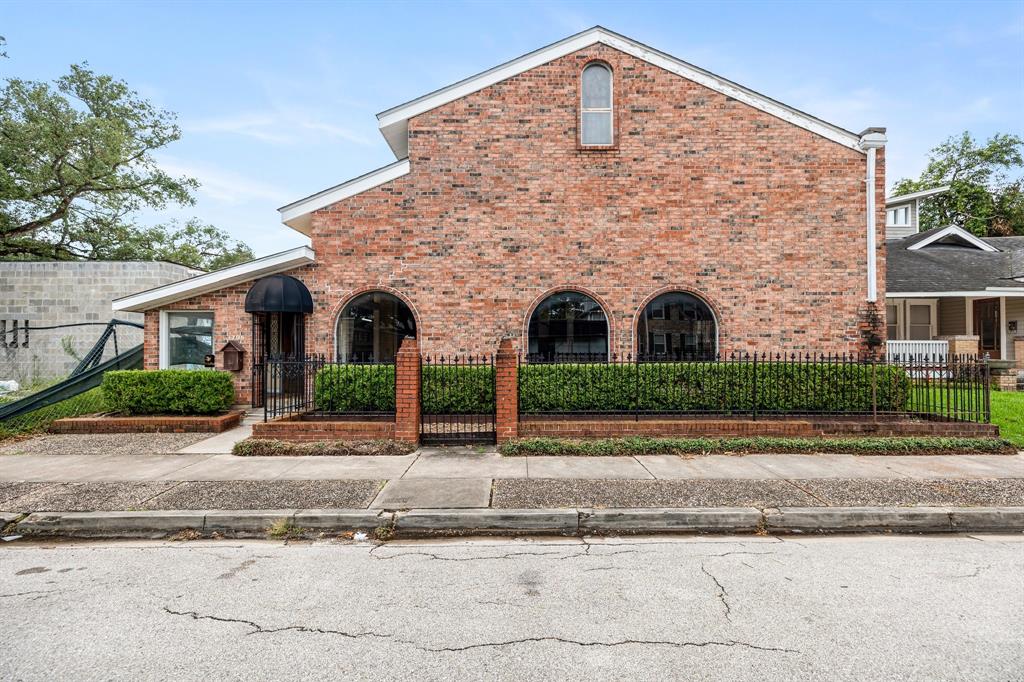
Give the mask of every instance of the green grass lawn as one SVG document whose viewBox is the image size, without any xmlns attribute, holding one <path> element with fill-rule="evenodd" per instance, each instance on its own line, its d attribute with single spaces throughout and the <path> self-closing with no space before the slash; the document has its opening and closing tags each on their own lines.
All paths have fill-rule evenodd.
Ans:
<svg viewBox="0 0 1024 682">
<path fill-rule="evenodd" d="M 1001 436 L 1019 447 L 1024 448 L 1024 392 L 1012 392 L 992 391 L 991 396 L 991 421 L 1000 427 Z"/>
</svg>

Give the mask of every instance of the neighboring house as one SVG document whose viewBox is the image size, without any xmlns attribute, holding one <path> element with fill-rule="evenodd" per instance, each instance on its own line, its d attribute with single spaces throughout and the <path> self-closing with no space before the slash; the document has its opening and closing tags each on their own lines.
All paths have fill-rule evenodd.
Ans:
<svg viewBox="0 0 1024 682">
<path fill-rule="evenodd" d="M 611 31 L 596 27 L 378 114 L 380 129 L 397 158 L 395 162 L 280 208 L 282 222 L 310 238 L 311 248 L 303 247 L 117 300 L 114 310 L 146 312 L 146 367 L 178 366 L 201 334 L 206 351 L 218 353 L 229 339 L 246 348 L 245 368 L 270 354 L 322 353 L 342 363 L 363 358 L 390 361 L 404 336 L 415 336 L 426 354 L 492 353 L 501 337 L 513 336 L 524 354 L 547 356 L 565 353 L 700 358 L 743 351 L 856 352 L 872 348 L 884 340 L 884 128 L 848 131 Z M 250 375 L 244 369 L 236 376 L 241 399 L 247 397 Z"/>
<path fill-rule="evenodd" d="M 16 380 L 25 386 L 65 376 L 78 364 L 78 359 L 90 349 L 104 330 L 103 324 L 115 317 L 126 321 L 143 322 L 142 314 L 127 312 L 111 313 L 111 301 L 143 287 L 167 284 L 203 272 L 186 266 L 165 262 L 61 261 L 38 262 L 17 261 L 0 263 L 0 380 Z M 144 336 L 141 329 L 120 326 L 117 330 L 118 348 L 123 351 L 139 344 Z M 96 325 L 49 329 L 39 328 L 87 322 Z M 104 357 L 112 357 L 113 347 L 110 343 Z"/>
<path fill-rule="evenodd" d="M 886 198 L 886 239 L 899 239 L 913 235 L 920 231 L 920 206 L 922 201 L 948 191 L 951 188 L 947 185 L 903 195 Z"/>
<path fill-rule="evenodd" d="M 933 229 L 900 239 L 887 241 L 886 319 L 888 340 L 936 340 L 942 337 L 965 335 L 978 336 L 978 352 L 988 354 L 992 359 L 1015 360 L 1014 337 L 1024 335 L 1024 237 L 979 238 L 957 226 Z"/>
<path fill-rule="evenodd" d="M 958 348 L 989 355 L 993 360 L 1016 360 L 1015 337 L 1024 336 L 1024 237 L 980 238 L 955 225 L 919 232 L 919 210 L 922 201 L 949 191 L 949 185 L 886 199 L 886 325 L 890 352 L 940 354 L 948 351 L 947 337 L 966 336 L 978 339 L 958 344 Z"/>
</svg>

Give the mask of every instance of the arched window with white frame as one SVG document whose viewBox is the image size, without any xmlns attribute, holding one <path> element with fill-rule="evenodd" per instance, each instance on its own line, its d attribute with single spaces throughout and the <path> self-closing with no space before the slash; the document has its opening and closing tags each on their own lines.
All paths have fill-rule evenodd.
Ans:
<svg viewBox="0 0 1024 682">
<path fill-rule="evenodd" d="M 581 78 L 581 130 L 580 141 L 583 146 L 612 146 L 614 140 L 613 117 L 613 90 L 612 71 L 607 65 L 597 62 L 584 67 Z"/>
</svg>

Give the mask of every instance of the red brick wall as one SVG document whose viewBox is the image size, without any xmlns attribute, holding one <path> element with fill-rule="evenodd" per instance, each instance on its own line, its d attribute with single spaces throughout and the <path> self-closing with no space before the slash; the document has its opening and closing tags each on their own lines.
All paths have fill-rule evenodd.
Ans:
<svg viewBox="0 0 1024 682">
<path fill-rule="evenodd" d="M 214 311 L 213 347 L 217 354 L 216 367 L 223 370 L 223 359 L 219 351 L 228 340 L 237 341 L 246 351 L 243 357 L 243 371 L 234 372 L 237 403 L 246 404 L 250 402 L 252 350 L 251 329 L 251 315 L 244 313 L 244 298 L 252 282 L 247 282 L 165 306 L 161 309 L 170 311 L 187 310 Z M 159 369 L 159 310 L 146 312 L 144 339 L 144 369 Z"/>
<path fill-rule="evenodd" d="M 336 316 L 352 296 L 375 287 L 394 291 L 407 301 L 416 316 L 421 350 L 426 353 L 494 352 L 502 335 L 524 335 L 530 309 L 549 291 L 570 287 L 592 292 L 608 312 L 614 353 L 633 353 L 636 319 L 643 304 L 660 292 L 675 289 L 703 295 L 719 317 L 720 349 L 844 351 L 860 349 L 866 308 L 865 195 L 866 156 L 603 45 L 595 45 L 418 116 L 410 121 L 410 174 L 313 214 L 311 241 L 319 262 L 294 273 L 310 287 L 316 307 L 307 326 L 307 350 L 333 354 Z M 618 146 L 607 151 L 582 150 L 577 147 L 578 79 L 584 64 L 598 57 L 613 67 Z M 185 304 L 218 307 L 217 343 L 240 337 L 250 349 L 248 320 L 240 308 L 247 283 Z M 884 153 L 879 151 L 877 173 L 879 300 L 884 300 Z"/>
</svg>

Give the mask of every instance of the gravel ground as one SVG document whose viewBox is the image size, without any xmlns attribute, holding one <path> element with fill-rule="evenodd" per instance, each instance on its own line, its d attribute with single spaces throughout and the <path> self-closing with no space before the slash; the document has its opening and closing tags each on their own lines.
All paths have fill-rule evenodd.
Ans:
<svg viewBox="0 0 1024 682">
<path fill-rule="evenodd" d="M 241 509 L 340 508 L 344 509 L 367 508 L 383 485 L 385 481 L 359 480 L 314 480 L 310 481 L 263 481 L 185 482 L 145 503 L 144 509 Z"/>
<path fill-rule="evenodd" d="M 792 482 L 830 506 L 895 506 L 918 505 L 958 506 L 1024 506 L 1024 479 L 945 479 L 923 480 L 891 479 L 818 479 L 814 480 L 797 480 Z"/>
<path fill-rule="evenodd" d="M 494 483 L 492 508 L 563 508 L 586 507 L 602 508 L 751 506 L 759 508 L 785 506 L 824 506 L 821 502 L 783 480 L 727 480 L 721 479 L 671 480 L 496 479 Z"/>
<path fill-rule="evenodd" d="M 55 483 L 39 482 L 30 482 L 8 483 L 0 483 L 0 510 L 5 511 L 13 511 L 15 506 L 13 503 L 16 499 L 29 495 L 35 494 L 47 488 L 53 487 Z"/>
<path fill-rule="evenodd" d="M 51 434 L 12 443 L 0 447 L 0 455 L 30 454 L 35 455 L 142 455 L 171 453 L 192 444 L 216 435 L 211 433 L 115 433 L 111 434 Z"/>
<path fill-rule="evenodd" d="M 27 490 L 22 494 L 4 503 L 5 511 L 27 512 L 42 511 L 103 511 L 140 510 L 148 499 L 173 487 L 176 482 L 141 482 L 119 483 L 80 483 L 0 484 L 0 491 L 16 486 L 39 485 L 39 488 Z"/>
</svg>

